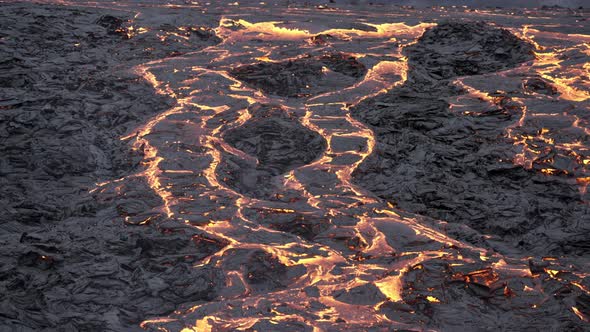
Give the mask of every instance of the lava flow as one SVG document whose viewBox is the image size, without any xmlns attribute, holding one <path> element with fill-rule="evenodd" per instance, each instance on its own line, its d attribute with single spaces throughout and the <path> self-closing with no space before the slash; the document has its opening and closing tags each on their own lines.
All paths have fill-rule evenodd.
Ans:
<svg viewBox="0 0 590 332">
<path fill-rule="evenodd" d="M 135 304 L 137 315 L 111 314 L 107 329 L 136 328 L 157 331 L 275 331 L 518 330 L 533 326 L 556 330 L 582 331 L 589 328 L 590 306 L 588 251 L 590 99 L 590 34 L 555 32 L 553 26 L 526 22 L 543 22 L 545 13 L 497 11 L 439 7 L 423 10 L 395 6 L 397 12 L 380 13 L 378 8 L 271 6 L 266 13 L 237 2 L 227 6 L 192 3 L 168 5 L 125 2 L 83 4 L 127 12 L 128 21 L 103 16 L 99 22 L 123 43 L 133 43 L 151 56 L 132 61 L 131 72 L 149 84 L 168 106 L 119 138 L 141 159 L 137 167 L 115 179 L 105 179 L 90 190 L 95 199 L 107 205 L 117 201 L 116 216 L 108 220 L 134 230 L 148 229 L 162 236 L 152 242 L 146 234 L 136 240 L 140 258 L 151 262 L 129 274 L 154 273 L 137 283 L 148 290 Z M 174 17 L 196 13 L 217 15 L 217 26 L 159 24 L 153 14 L 165 9 Z M 189 247 L 164 239 L 189 236 Z M 479 21 L 499 19 L 497 25 Z M 121 269 L 132 271 L 131 261 Z M 128 201 L 143 196 L 140 203 Z"/>
</svg>

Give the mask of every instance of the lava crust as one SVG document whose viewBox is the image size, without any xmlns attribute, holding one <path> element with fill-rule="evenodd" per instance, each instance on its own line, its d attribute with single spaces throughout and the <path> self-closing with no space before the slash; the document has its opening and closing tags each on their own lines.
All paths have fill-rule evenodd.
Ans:
<svg viewBox="0 0 590 332">
<path fill-rule="evenodd" d="M 137 172 L 146 151 L 130 151 L 127 141 L 119 139 L 150 117 L 170 107 L 171 99 L 157 94 L 136 72 L 120 70 L 174 52 L 198 49 L 219 41 L 204 38 L 176 44 L 170 40 L 155 51 L 146 50 L 146 45 L 161 41 L 155 34 L 162 33 L 158 26 L 142 35 L 128 35 L 131 19 L 121 12 L 95 9 L 89 10 L 37 4 L 3 4 L 0 13 L 0 35 L 12 37 L 2 40 L 0 72 L 0 239 L 4 254 L 0 262 L 0 330 L 134 330 L 144 316 L 168 314 L 183 302 L 210 299 L 215 293 L 215 269 L 193 270 L 189 265 L 225 246 L 213 238 L 201 244 L 199 232 L 171 230 L 164 225 L 154 226 L 163 214 L 151 210 L 163 203 L 139 177 L 118 187 L 127 193 L 122 197 L 113 192 L 98 197 L 91 189 L 100 181 L 120 178 Z M 109 222 L 120 217 L 122 222 Z"/>
<path fill-rule="evenodd" d="M 288 97 L 300 97 L 318 94 L 351 85 L 366 73 L 366 69 L 364 65 L 357 61 L 354 57 L 339 53 L 329 53 L 319 56 L 313 56 L 308 55 L 298 59 L 281 62 L 265 62 L 237 67 L 229 71 L 231 75 L 267 93 Z"/>
<path fill-rule="evenodd" d="M 318 134 L 303 126 L 292 116 L 279 106 L 273 105 L 254 105 L 248 110 L 253 117 L 240 127 L 228 130 L 224 134 L 224 138 L 227 143 L 251 156 L 256 158 L 256 163 L 247 163 L 228 154 L 219 168 L 225 183 L 243 193 L 252 195 L 256 197 L 263 197 L 272 187 L 271 179 L 288 171 L 310 163 L 320 155 L 325 148 L 326 144 L 323 138 Z"/>
<path fill-rule="evenodd" d="M 521 40 L 505 29 L 496 28 L 482 22 L 444 22 L 425 32 L 423 36 L 418 39 L 417 43 L 404 49 L 404 53 L 408 56 L 410 68 L 423 68 L 429 77 L 437 80 L 448 79 L 458 76 L 476 75 L 498 71 L 514 67 L 521 63 L 534 58 L 532 45 Z M 410 72 L 410 79 L 415 78 L 419 71 Z"/>
<path fill-rule="evenodd" d="M 519 39 L 507 31 L 481 23 L 445 23 L 426 31 L 417 43 L 405 49 L 410 65 L 409 79 L 405 84 L 373 99 L 364 101 L 353 110 L 353 116 L 370 125 L 376 133 L 378 143 L 375 153 L 366 160 L 354 174 L 356 183 L 393 202 L 402 209 L 454 223 L 466 224 L 475 229 L 511 241 L 515 248 L 546 254 L 587 254 L 589 247 L 581 238 L 586 229 L 575 221 L 585 219 L 589 214 L 588 206 L 581 203 L 582 199 L 575 182 L 569 177 L 548 177 L 540 171 L 544 164 L 539 160 L 530 171 L 511 162 L 518 153 L 516 147 L 506 133 L 527 108 L 516 99 L 531 89 L 547 94 L 553 94 L 551 86 L 538 78 L 524 79 L 513 93 L 496 92 L 488 108 L 481 112 L 473 111 L 462 114 L 451 111 L 449 99 L 458 100 L 468 92 L 451 79 L 461 75 L 478 75 L 511 68 L 533 58 L 531 45 Z M 555 227 L 568 230 L 560 235 L 550 235 L 546 230 Z M 505 247 L 507 253 L 516 249 Z"/>
</svg>

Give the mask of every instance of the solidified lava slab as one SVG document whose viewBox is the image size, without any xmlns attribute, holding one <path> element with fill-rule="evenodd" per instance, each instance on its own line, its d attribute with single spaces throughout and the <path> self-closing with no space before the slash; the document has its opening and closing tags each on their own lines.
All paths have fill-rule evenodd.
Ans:
<svg viewBox="0 0 590 332">
<path fill-rule="evenodd" d="M 225 183 L 243 193 L 249 193 L 255 196 L 265 195 L 261 192 L 271 189 L 270 180 L 273 176 L 281 175 L 290 170 L 310 163 L 320 155 L 326 146 L 325 140 L 317 133 L 305 127 L 296 119 L 279 106 L 275 105 L 254 105 L 248 109 L 252 116 L 246 123 L 239 127 L 228 130 L 222 135 L 227 143 L 253 157 L 257 160 L 256 165 L 248 164 L 242 160 L 226 155 L 220 167 L 220 172 Z"/>
<path fill-rule="evenodd" d="M 402 209 L 449 222 L 466 224 L 477 230 L 503 238 L 510 246 L 501 245 L 506 252 L 529 250 L 542 254 L 586 254 L 589 248 L 587 242 L 582 240 L 585 226 L 575 220 L 585 220 L 589 214 L 588 207 L 582 203 L 577 186 L 567 177 L 547 177 L 538 170 L 528 170 L 513 164 L 512 160 L 518 152 L 512 141 L 506 137 L 506 130 L 518 120 L 524 110 L 522 105 L 506 93 L 499 92 L 492 110 L 474 114 L 459 114 L 451 112 L 447 98 L 467 93 L 449 80 L 457 76 L 483 74 L 511 68 L 532 59 L 532 46 L 503 29 L 477 23 L 444 23 L 425 32 L 418 42 L 405 50 L 410 66 L 409 79 L 405 84 L 358 105 L 353 111 L 353 116 L 371 126 L 378 138 L 375 153 L 366 160 L 353 175 L 356 183 L 393 202 Z M 550 85 L 536 77 L 522 82 L 525 89 L 547 94 L 555 93 Z M 545 229 L 562 228 L 564 233 L 551 235 Z"/>
<path fill-rule="evenodd" d="M 404 49 L 404 53 L 408 57 L 410 68 L 425 68 L 430 77 L 436 79 L 447 79 L 458 76 L 476 75 L 493 72 L 511 68 L 523 62 L 532 60 L 534 47 L 529 43 L 524 42 L 507 30 L 493 27 L 483 22 L 444 22 L 427 31 L 419 38 L 417 43 Z"/>
<path fill-rule="evenodd" d="M 221 40 L 210 27 L 195 25 L 203 17 L 218 23 L 220 13 L 234 10 L 231 5 L 206 13 L 194 5 L 110 3 L 100 5 L 125 8 L 121 11 L 31 4 L 2 5 L 0 22 L 0 53 L 9 60 L 0 64 L 0 242 L 4 254 L 0 260 L 0 330 L 130 331 L 235 330 L 257 331 L 426 330 L 518 330 L 541 327 L 552 330 L 584 331 L 590 311 L 586 254 L 588 213 L 565 172 L 548 178 L 539 171 L 548 164 L 567 171 L 573 166 L 557 154 L 536 161 L 528 171 L 510 162 L 516 152 L 504 133 L 524 111 L 519 98 L 557 98 L 560 90 L 542 77 L 523 77 L 516 92 L 495 92 L 492 109 L 472 114 L 453 113 L 448 100 L 466 93 L 448 80 L 461 73 L 483 74 L 511 68 L 530 58 L 526 44 L 484 24 L 450 23 L 426 33 L 446 39 L 463 27 L 476 37 L 460 36 L 453 43 L 428 37 L 407 50 L 411 69 L 408 82 L 385 95 L 367 100 L 353 111 L 355 116 L 371 126 L 378 141 L 374 154 L 355 175 L 357 182 L 408 210 L 456 222 L 446 223 L 393 208 L 364 191 L 351 191 L 321 156 L 327 146 L 322 137 L 304 126 L 293 110 L 305 99 L 274 99 L 285 105 L 269 105 L 271 97 L 238 87 L 224 75 L 233 58 L 219 57 L 219 64 L 205 60 L 227 51 L 245 59 L 257 41 L 248 40 L 242 49 L 229 42 L 201 50 Z M 288 61 L 265 73 L 260 82 L 292 97 L 338 90 L 362 79 L 367 69 L 350 56 L 335 52 L 300 58 L 323 74 L 289 79 L 308 69 L 298 63 L 274 84 L 271 79 Z M 367 52 L 363 64 L 375 63 L 373 52 L 390 52 L 394 34 L 365 43 L 354 20 L 389 22 L 388 15 L 335 11 L 357 40 L 334 40 L 320 48 Z M 293 8 L 276 10 L 302 29 L 313 20 L 313 25 L 334 21 L 329 11 L 305 10 L 305 23 Z M 336 154 L 369 145 L 369 138 L 353 135 L 331 137 L 331 152 Z M 462 55 L 440 50 L 454 46 L 463 52 L 471 42 L 488 45 L 478 56 L 482 63 L 470 69 Z M 277 54 L 297 54 L 310 45 L 307 39 L 282 44 Z M 247 19 L 271 20 L 270 14 L 240 7 Z M 348 116 L 341 103 L 331 105 L 326 117 Z M 154 89 L 135 73 L 124 74 L 122 69 L 138 66 Z M 501 53 L 494 43 L 504 43 L 524 53 Z M 340 159 L 342 168 L 354 167 L 361 156 Z M 322 120 L 341 130 L 350 122 Z M 428 44 L 433 54 L 410 56 Z M 493 244 L 484 240 L 490 235 L 504 235 Z M 309 108 L 311 124 L 320 111 Z M 567 253 L 558 257 L 538 257 L 547 253 Z M 406 13 L 418 18 L 419 12 L 412 9 Z M 438 57 L 451 62 L 427 62 Z M 246 108 L 253 99 L 263 103 Z M 252 117 L 241 124 L 247 110 Z M 521 129 L 531 130 L 525 120 Z"/>
<path fill-rule="evenodd" d="M 232 76 L 268 93 L 288 97 L 297 97 L 308 96 L 330 91 L 350 85 L 362 77 L 367 71 L 364 65 L 352 56 L 341 53 L 327 53 L 320 56 L 307 56 L 293 60 L 289 60 L 281 62 L 264 62 L 236 67 L 229 72 Z M 324 67 L 328 68 L 333 73 L 327 78 Z"/>
<path fill-rule="evenodd" d="M 309 163 L 318 156 L 325 147 L 325 142 L 320 135 L 303 126 L 279 107 L 268 105 L 251 107 L 252 118 L 238 128 L 227 131 L 224 135 L 226 142 L 243 151 L 257 158 L 259 168 L 268 170 L 276 176 L 286 171 Z"/>
<path fill-rule="evenodd" d="M 216 269 L 194 270 L 191 264 L 223 248 L 227 243 L 187 228 L 181 229 L 162 223 L 162 214 L 151 210 L 163 203 L 142 178 L 118 184 L 114 191 L 89 194 L 97 182 L 120 178 L 139 170 L 143 151 L 131 152 L 127 142 L 120 138 L 154 115 L 171 107 L 172 101 L 156 94 L 153 88 L 135 73 L 121 70 L 163 55 L 201 48 L 220 40 L 212 37 L 190 38 L 179 43 L 169 40 L 165 45 L 154 35 L 163 31 L 158 26 L 141 35 L 127 36 L 125 30 L 134 23 L 127 13 L 93 8 L 89 10 L 38 4 L 3 4 L 0 13 L 0 34 L 2 38 L 0 73 L 0 238 L 4 255 L 0 262 L 0 330 L 53 330 L 118 331 L 139 329 L 138 323 L 147 316 L 168 314 L 184 302 L 210 299 L 216 295 L 216 280 L 222 280 Z M 163 44 L 156 50 L 145 49 L 156 41 Z M 211 34 L 205 28 L 193 34 Z M 120 196 L 118 190 L 125 190 L 125 197 Z"/>
<path fill-rule="evenodd" d="M 256 293 L 266 293 L 274 290 L 285 289 L 306 271 L 302 265 L 289 267 L 281 263 L 278 258 L 261 250 L 230 249 L 225 252 L 218 264 L 226 271 L 238 271 L 245 269 L 246 282 L 247 282 L 251 292 Z"/>
</svg>

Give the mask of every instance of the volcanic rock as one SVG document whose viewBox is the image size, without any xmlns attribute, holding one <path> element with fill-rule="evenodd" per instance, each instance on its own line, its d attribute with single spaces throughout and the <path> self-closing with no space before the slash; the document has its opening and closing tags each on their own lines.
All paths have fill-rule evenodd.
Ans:
<svg viewBox="0 0 590 332">
<path fill-rule="evenodd" d="M 89 192 L 105 180 L 122 178 L 138 170 L 141 151 L 131 153 L 127 142 L 120 139 L 144 120 L 170 107 L 170 100 L 154 93 L 153 87 L 128 69 L 153 55 L 146 54 L 139 37 L 129 40 L 118 38 L 129 19 L 126 13 L 96 9 L 88 10 L 40 4 L 3 4 L 0 13 L 1 56 L 0 91 L 0 238 L 4 254 L 0 262 L 0 330 L 134 330 L 145 316 L 170 314 L 180 303 L 209 299 L 216 291 L 216 269 L 195 270 L 190 267 L 195 261 L 221 249 L 223 242 L 199 242 L 195 230 L 184 229 L 171 235 L 157 230 L 161 214 L 152 210 L 162 202 L 140 178 L 112 187 L 112 195 L 103 187 L 94 194 Z M 212 43 L 211 38 L 200 37 L 183 47 L 194 50 Z M 127 191 L 124 198 L 116 194 L 118 189 Z"/>
<path fill-rule="evenodd" d="M 254 105 L 249 110 L 253 117 L 240 127 L 228 130 L 224 134 L 224 138 L 227 143 L 255 158 L 256 164 L 248 164 L 243 160 L 228 155 L 220 167 L 223 171 L 224 182 L 244 193 L 249 193 L 256 196 L 269 189 L 270 179 L 275 176 L 280 175 L 292 169 L 312 162 L 325 149 L 326 143 L 320 135 L 303 126 L 293 117 L 280 107 L 273 105 Z M 261 186 L 261 182 L 268 185 Z"/>
<path fill-rule="evenodd" d="M 366 73 L 366 67 L 353 57 L 340 53 L 328 53 L 318 56 L 313 56 L 308 55 L 298 59 L 281 62 L 265 62 L 237 67 L 229 71 L 231 75 L 267 93 L 288 97 L 299 97 L 313 95 L 345 87 L 352 84 Z M 323 68 L 329 68 L 328 72 Z"/>
<path fill-rule="evenodd" d="M 416 71 L 426 71 L 429 77 L 435 79 L 447 79 L 457 76 L 476 75 L 499 71 L 510 68 L 534 58 L 532 45 L 523 41 L 505 29 L 494 27 L 482 22 L 444 22 L 428 30 L 419 38 L 417 43 L 404 49 L 404 53 L 408 57 L 410 66 L 414 71 L 409 73 L 410 80 L 417 79 Z"/>
<path fill-rule="evenodd" d="M 477 230 L 507 238 L 511 236 L 514 246 L 543 253 L 570 253 L 583 254 L 585 250 L 576 236 L 584 232 L 583 226 L 575 226 L 575 220 L 587 219 L 589 209 L 580 203 L 580 196 L 575 184 L 565 178 L 547 178 L 544 174 L 513 165 L 512 160 L 517 153 L 516 147 L 505 133 L 523 111 L 523 107 L 507 96 L 498 97 L 493 108 L 480 113 L 458 114 L 449 110 L 448 98 L 467 93 L 447 79 L 462 75 L 474 75 L 508 69 L 532 58 L 532 46 L 507 31 L 481 23 L 444 23 L 425 32 L 418 42 L 405 50 L 410 65 L 409 80 L 401 86 L 362 103 L 353 109 L 353 116 L 370 125 L 378 137 L 375 153 L 366 160 L 353 175 L 356 183 L 393 202 L 403 209 L 442 220 L 466 224 Z M 548 239 L 544 228 L 568 227 L 568 237 Z M 548 85 L 537 79 L 529 79 L 523 86 L 528 89 L 552 91 Z"/>
</svg>

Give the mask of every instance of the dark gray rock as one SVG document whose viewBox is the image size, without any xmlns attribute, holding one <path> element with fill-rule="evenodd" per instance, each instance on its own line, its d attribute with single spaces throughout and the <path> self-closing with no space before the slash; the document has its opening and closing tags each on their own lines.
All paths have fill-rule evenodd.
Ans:
<svg viewBox="0 0 590 332">
<path fill-rule="evenodd" d="M 376 133 L 378 142 L 374 154 L 367 159 L 354 174 L 356 183 L 393 202 L 402 209 L 446 221 L 466 224 L 486 234 L 492 234 L 512 242 L 515 247 L 543 254 L 570 254 L 585 255 L 587 243 L 576 236 L 585 232 L 584 226 L 590 215 L 587 205 L 581 204 L 582 199 L 575 182 L 567 176 L 549 177 L 539 171 L 541 168 L 558 167 L 559 158 L 551 158 L 551 167 L 541 162 L 531 170 L 513 164 L 512 160 L 518 152 L 512 142 L 504 133 L 523 113 L 523 105 L 513 101 L 509 92 L 498 93 L 492 107 L 483 112 L 468 114 L 452 112 L 447 101 L 449 97 L 467 94 L 449 80 L 456 76 L 482 74 L 510 68 L 531 59 L 532 46 L 504 30 L 481 23 L 443 23 L 425 32 L 418 42 L 405 50 L 410 64 L 409 80 L 403 85 L 375 98 L 365 101 L 353 109 L 353 116 L 370 125 Z M 535 77 L 524 82 L 524 88 L 553 94 L 551 86 Z M 564 228 L 564 234 L 548 240 L 545 229 Z M 572 172 L 572 168 L 566 163 L 563 167 Z"/>
<path fill-rule="evenodd" d="M 281 62 L 265 62 L 249 65 L 238 66 L 228 72 L 233 76 L 267 93 L 288 97 L 300 97 L 314 95 L 350 85 L 363 76 L 366 72 L 366 67 L 352 56 L 340 53 L 327 53 L 319 56 L 307 55 L 298 59 Z M 324 66 L 334 72 L 339 79 L 326 79 L 323 69 Z"/>
</svg>

